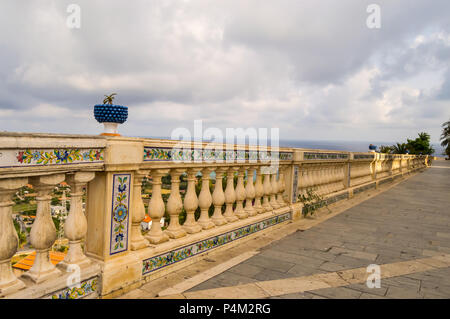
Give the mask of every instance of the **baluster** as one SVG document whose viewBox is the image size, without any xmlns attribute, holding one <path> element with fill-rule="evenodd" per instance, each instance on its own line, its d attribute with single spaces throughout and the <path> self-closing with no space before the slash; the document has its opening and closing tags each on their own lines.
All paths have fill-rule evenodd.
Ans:
<svg viewBox="0 0 450 319">
<path fill-rule="evenodd" d="M 182 200 L 179 189 L 180 181 L 180 176 L 184 171 L 184 169 L 170 169 L 171 181 L 171 190 L 170 195 L 167 202 L 167 211 L 170 216 L 170 223 L 168 227 L 165 232 L 167 233 L 170 238 L 180 238 L 186 236 L 186 232 L 181 226 L 179 222 L 179 215 L 182 211 L 183 205 Z"/>
<path fill-rule="evenodd" d="M 261 199 L 264 194 L 264 190 L 262 182 L 262 175 L 260 171 L 260 167 L 256 167 L 256 172 L 255 191 L 255 199 L 254 208 L 258 214 L 264 213 L 264 209 L 261 204 Z"/>
<path fill-rule="evenodd" d="M 65 174 L 55 174 L 53 175 L 49 175 L 37 177 L 31 177 L 30 180 L 31 184 L 35 187 L 37 194 L 36 198 L 37 204 L 37 210 L 36 217 L 30 232 L 30 243 L 36 250 L 36 255 L 34 263 L 30 270 L 22 275 L 36 283 L 42 282 L 61 273 L 52 263 L 50 260 L 49 252 L 57 236 L 55 226 L 51 216 L 50 202 L 52 198 L 51 194 L 55 186 L 65 180 Z"/>
<path fill-rule="evenodd" d="M 130 243 L 131 250 L 138 250 L 149 246 L 149 244 L 142 234 L 141 229 L 141 223 L 145 217 L 145 207 L 142 198 L 142 182 L 144 177 L 148 175 L 149 171 L 141 171 L 139 170 L 134 172 L 133 189 L 133 199 L 131 211 L 131 223 L 132 221 L 131 230 L 131 245 Z"/>
<path fill-rule="evenodd" d="M 223 175 L 226 171 L 226 168 L 216 168 L 216 176 L 215 187 L 212 195 L 212 199 L 214 206 L 214 213 L 211 219 L 216 226 L 224 225 L 228 222 L 222 214 L 222 207 L 225 202 L 225 195 L 223 189 Z"/>
<path fill-rule="evenodd" d="M 163 232 L 160 223 L 161 218 L 164 216 L 165 211 L 165 207 L 161 192 L 162 177 L 168 173 L 169 169 L 157 169 L 151 170 L 152 182 L 152 195 L 149 204 L 148 209 L 148 213 L 150 217 L 152 222 L 151 227 L 149 231 L 145 237 L 151 244 L 159 244 L 165 242 L 169 240 L 169 236 Z"/>
<path fill-rule="evenodd" d="M 284 207 L 286 204 L 286 203 L 283 197 L 284 192 L 286 188 L 284 173 L 286 166 L 283 165 L 279 167 L 279 172 L 278 191 L 278 196 L 277 200 L 280 206 L 280 207 Z"/>
<path fill-rule="evenodd" d="M 67 182 L 71 189 L 71 193 L 70 208 L 68 216 L 65 222 L 64 229 L 65 235 L 69 240 L 69 247 L 68 252 L 63 261 L 58 264 L 58 266 L 66 270 L 70 264 L 76 264 L 81 267 L 91 263 L 90 259 L 87 258 L 82 249 L 81 244 L 82 240 L 85 238 L 87 230 L 87 220 L 83 210 L 83 204 L 82 199 L 83 193 L 83 189 L 89 181 L 93 180 L 95 176 L 95 172 L 75 172 L 77 173 L 67 175 Z"/>
<path fill-rule="evenodd" d="M 269 167 L 262 167 L 262 173 L 264 176 L 263 186 L 264 192 L 263 203 L 262 205 L 266 213 L 267 212 L 274 210 L 273 209 L 269 202 L 269 198 L 271 194 L 272 190 L 270 180 L 270 171 Z"/>
<path fill-rule="evenodd" d="M 227 174 L 227 185 L 225 191 L 225 197 L 226 209 L 224 213 L 224 216 L 229 223 L 232 222 L 237 221 L 239 218 L 234 214 L 233 209 L 233 205 L 236 199 L 236 194 L 234 188 L 234 171 L 238 169 L 236 168 L 232 167 L 228 169 Z"/>
<path fill-rule="evenodd" d="M 201 190 L 199 196 L 199 204 L 201 211 L 200 216 L 198 220 L 198 224 L 204 229 L 209 229 L 215 227 L 215 224 L 211 220 L 209 216 L 209 209 L 212 203 L 212 196 L 211 196 L 209 183 L 210 179 L 210 174 L 213 170 L 210 168 L 204 168 L 202 171 L 202 185 Z"/>
<path fill-rule="evenodd" d="M 257 215 L 257 211 L 255 209 L 253 205 L 253 200 L 255 197 L 256 191 L 255 193 L 255 188 L 253 183 L 255 167 L 249 167 L 248 169 L 247 180 L 247 184 L 245 188 L 246 197 L 246 201 L 245 210 L 247 212 L 248 216 L 253 216 Z"/>
<path fill-rule="evenodd" d="M 186 211 L 186 219 L 183 226 L 187 233 L 191 234 L 199 232 L 203 229 L 196 221 L 195 218 L 195 212 L 198 207 L 198 199 L 196 193 L 195 186 L 197 169 L 192 168 L 187 170 L 188 176 L 188 185 L 184 200 L 184 207 Z"/>
<path fill-rule="evenodd" d="M 271 175 L 271 189 L 270 204 L 274 209 L 278 209 L 280 206 L 276 199 L 276 195 L 278 192 L 277 174 L 277 170 L 275 169 L 273 169 L 273 171 Z"/>
<path fill-rule="evenodd" d="M 0 297 L 17 291 L 25 287 L 25 284 L 14 275 L 11 265 L 11 259 L 17 251 L 19 245 L 18 236 L 13 223 L 12 214 L 12 208 L 14 204 L 12 197 L 15 192 L 21 187 L 26 185 L 28 180 L 27 178 L 16 178 L 12 179 L 4 179 L 0 180 L 0 263 Z"/>
<path fill-rule="evenodd" d="M 246 198 L 246 194 L 244 186 L 244 181 L 245 169 L 244 167 L 240 167 L 238 171 L 238 176 L 237 185 L 235 190 L 236 194 L 236 204 L 235 215 L 240 219 L 244 219 L 248 217 L 248 213 L 244 210 L 243 206 L 243 202 Z"/>
</svg>

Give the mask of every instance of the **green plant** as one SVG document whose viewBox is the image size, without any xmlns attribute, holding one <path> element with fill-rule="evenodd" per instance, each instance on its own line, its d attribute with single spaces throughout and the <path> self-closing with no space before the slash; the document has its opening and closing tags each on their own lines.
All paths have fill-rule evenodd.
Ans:
<svg viewBox="0 0 450 319">
<path fill-rule="evenodd" d="M 115 97 L 116 94 L 117 96 L 117 93 L 113 93 L 109 95 L 105 95 L 105 99 L 103 100 L 103 104 L 108 105 L 113 105 L 113 101 Z"/>
<path fill-rule="evenodd" d="M 380 153 L 384 153 L 389 154 L 392 152 L 392 146 L 386 146 L 382 145 L 381 147 L 380 145 Z"/>
<path fill-rule="evenodd" d="M 396 144 L 391 146 L 391 150 L 393 154 L 407 154 L 408 150 L 408 145 L 405 143 L 399 143 L 397 142 Z"/>
<path fill-rule="evenodd" d="M 447 155 L 450 159 L 450 120 L 442 124 L 443 130 L 440 138 L 441 144 L 441 146 L 445 148 L 445 152 L 444 155 Z"/>
<path fill-rule="evenodd" d="M 302 211 L 303 216 L 306 217 L 309 213 L 309 215 L 313 215 L 317 209 L 321 208 L 322 207 L 327 207 L 327 201 L 323 199 L 323 197 L 315 193 L 315 189 L 311 188 L 307 188 L 305 193 L 299 194 L 298 196 L 298 200 L 302 203 L 304 204 Z"/>
<path fill-rule="evenodd" d="M 429 155 L 433 154 L 435 150 L 433 148 L 430 144 L 430 137 L 429 133 L 421 132 L 415 140 L 407 139 L 407 147 L 409 151 L 410 154 L 419 155 Z"/>
</svg>

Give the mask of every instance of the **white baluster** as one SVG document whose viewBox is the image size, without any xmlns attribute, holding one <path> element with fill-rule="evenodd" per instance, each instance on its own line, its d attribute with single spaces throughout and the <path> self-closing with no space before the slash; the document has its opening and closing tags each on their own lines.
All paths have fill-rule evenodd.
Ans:
<svg viewBox="0 0 450 319">
<path fill-rule="evenodd" d="M 198 207 L 198 199 L 196 193 L 195 186 L 197 169 L 189 169 L 187 173 L 188 173 L 188 185 L 186 194 L 184 200 L 184 206 L 186 213 L 186 219 L 183 226 L 187 233 L 191 234 L 199 232 L 203 229 L 196 221 L 195 218 L 195 212 Z"/>
<path fill-rule="evenodd" d="M 165 207 L 161 191 L 162 177 L 167 174 L 169 170 L 165 169 L 157 169 L 151 170 L 152 182 L 152 195 L 149 204 L 148 209 L 148 213 L 150 217 L 152 222 L 151 227 L 149 231 L 145 237 L 151 244 L 159 244 L 168 241 L 169 239 L 168 235 L 163 232 L 160 222 L 161 219 L 164 215 L 165 211 Z"/>
<path fill-rule="evenodd" d="M 131 235 L 130 244 L 131 250 L 138 250 L 149 246 L 149 242 L 143 237 L 141 230 L 141 223 L 145 217 L 145 207 L 142 198 L 142 182 L 144 177 L 148 175 L 149 171 L 139 171 L 134 172 L 133 189 L 133 200 L 131 210 Z"/>
<path fill-rule="evenodd" d="M 182 200 L 179 189 L 180 181 L 180 176 L 184 171 L 184 169 L 173 169 L 170 171 L 171 179 L 171 192 L 167 202 L 167 211 L 170 216 L 170 223 L 168 227 L 165 232 L 167 233 L 170 238 L 180 238 L 186 236 L 186 231 L 181 226 L 179 222 L 179 215 L 182 211 L 183 205 Z"/>
<path fill-rule="evenodd" d="M 215 224 L 211 220 L 209 216 L 209 209 L 212 203 L 212 196 L 211 196 L 209 183 L 210 179 L 210 174 L 213 170 L 210 168 L 204 168 L 202 171 L 202 185 L 201 190 L 199 196 L 199 204 L 201 211 L 200 216 L 198 220 L 198 224 L 204 229 L 209 229 L 215 227 Z"/>
<path fill-rule="evenodd" d="M 224 225 L 228 222 L 222 214 L 222 207 L 225 202 L 225 195 L 223 189 L 223 175 L 226 171 L 226 168 L 216 168 L 216 176 L 215 187 L 212 195 L 212 199 L 214 206 L 214 213 L 211 219 L 216 226 Z"/>
<path fill-rule="evenodd" d="M 248 216 L 253 216 L 257 215 L 257 211 L 255 209 L 253 205 L 253 200 L 255 197 L 255 190 L 253 182 L 254 176 L 255 167 L 249 167 L 248 169 L 247 180 L 247 184 L 245 188 L 246 197 L 246 201 L 245 210 L 247 212 Z"/>
<path fill-rule="evenodd" d="M 49 252 L 56 239 L 56 229 L 51 214 L 50 202 L 52 198 L 51 194 L 55 186 L 65 180 L 65 174 L 55 174 L 53 175 L 49 175 L 37 177 L 31 177 L 30 181 L 37 191 L 36 202 L 37 200 L 37 210 L 36 217 L 30 232 L 30 243 L 36 250 L 36 255 L 34 263 L 30 270 L 22 275 L 36 283 L 42 282 L 61 273 L 52 263 L 50 260 Z"/>
<path fill-rule="evenodd" d="M 236 194 L 236 204 L 235 215 L 240 219 L 244 219 L 248 217 L 248 213 L 244 210 L 243 206 L 243 202 L 246 198 L 246 194 L 244 186 L 244 181 L 243 183 L 245 173 L 245 169 L 244 167 L 240 167 L 238 171 L 238 176 L 237 185 L 235 190 Z"/>
<path fill-rule="evenodd" d="M 286 204 L 286 203 L 283 197 L 284 192 L 286 188 L 285 180 L 285 176 L 284 175 L 286 166 L 284 165 L 280 165 L 279 170 L 278 192 L 278 195 L 277 200 L 280 206 L 280 207 L 284 207 Z"/>
<path fill-rule="evenodd" d="M 263 204 L 262 205 L 265 211 L 265 212 L 269 212 L 273 210 L 273 209 L 269 202 L 269 199 L 272 191 L 270 179 L 270 168 L 268 167 L 262 167 L 262 173 L 264 176 L 263 186 L 264 190 Z"/>
<path fill-rule="evenodd" d="M 236 194 L 234 188 L 234 173 L 237 169 L 238 168 L 230 167 L 227 172 L 227 185 L 225 191 L 225 197 L 226 209 L 223 216 L 225 217 L 228 223 L 236 221 L 239 219 L 234 213 L 233 210 L 233 205 L 236 200 Z"/>
<path fill-rule="evenodd" d="M 12 214 L 12 208 L 14 204 L 12 197 L 17 190 L 27 184 L 27 178 L 14 178 L 9 179 L 4 179 L 0 180 L 0 263 L 0 297 L 17 291 L 25 287 L 25 284 L 14 275 L 11 265 L 11 259 L 17 251 L 19 244 L 18 237 L 13 223 Z"/>
<path fill-rule="evenodd" d="M 260 167 L 256 167 L 256 172 L 255 191 L 255 199 L 254 208 L 257 212 L 259 214 L 263 213 L 264 209 L 261 204 L 261 200 L 263 195 L 264 195 L 264 190 L 262 182 L 262 175 L 260 171 Z"/>
<path fill-rule="evenodd" d="M 82 249 L 81 244 L 82 240 L 85 238 L 87 230 L 87 220 L 83 210 L 83 204 L 82 199 L 83 193 L 83 189 L 89 181 L 93 180 L 95 176 L 95 172 L 75 172 L 77 173 L 67 175 L 67 182 L 71 189 L 70 211 L 66 220 L 65 221 L 64 229 L 65 235 L 69 240 L 69 248 L 64 260 L 57 265 L 66 270 L 70 264 L 76 264 L 80 267 L 88 265 L 92 262 L 87 258 Z"/>
<path fill-rule="evenodd" d="M 277 170 L 275 169 L 273 169 L 273 171 L 271 175 L 271 189 L 270 204 L 274 209 L 278 209 L 280 206 L 276 199 L 276 195 L 278 192 L 277 174 Z"/>
</svg>

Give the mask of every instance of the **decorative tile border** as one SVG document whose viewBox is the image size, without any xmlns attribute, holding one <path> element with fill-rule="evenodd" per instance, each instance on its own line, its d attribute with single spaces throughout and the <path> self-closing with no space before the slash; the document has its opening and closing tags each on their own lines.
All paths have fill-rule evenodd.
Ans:
<svg viewBox="0 0 450 319">
<path fill-rule="evenodd" d="M 329 153 L 309 152 L 304 152 L 304 160 L 344 160 L 349 158 L 349 154 L 343 153 Z"/>
<path fill-rule="evenodd" d="M 291 219 L 291 211 L 277 216 L 274 216 L 256 223 L 225 233 L 185 246 L 165 253 L 160 255 L 143 260 L 142 274 L 145 275 L 157 270 L 194 256 L 234 241 L 267 228 Z"/>
<path fill-rule="evenodd" d="M 129 209 L 130 186 L 131 174 L 113 174 L 113 190 L 112 197 L 111 220 L 110 256 L 111 255 L 127 250 L 128 246 L 128 235 Z"/>
<path fill-rule="evenodd" d="M 0 150 L 0 168 L 31 166 L 69 165 L 76 164 L 103 163 L 104 159 L 104 149 L 97 148 L 95 149 L 33 149 L 11 150 Z"/>
<path fill-rule="evenodd" d="M 146 161 L 217 161 L 227 161 L 234 160 L 247 161 L 251 160 L 255 161 L 259 159 L 267 161 L 271 159 L 271 151 L 263 152 L 244 150 L 219 151 L 198 149 L 188 150 L 170 148 L 158 147 L 145 147 L 143 160 Z M 278 152 L 278 160 L 293 160 L 293 152 Z"/>
<path fill-rule="evenodd" d="M 369 159 L 373 160 L 375 156 L 374 154 L 354 154 L 354 159 L 356 160 Z"/>
<path fill-rule="evenodd" d="M 313 206 L 316 208 L 320 208 L 326 206 L 324 205 L 329 205 L 333 203 L 337 202 L 341 200 L 348 199 L 348 192 L 347 192 L 327 198 L 314 204 L 305 204 L 302 209 L 302 213 L 304 214 L 309 207 Z"/>
<path fill-rule="evenodd" d="M 376 188 L 376 182 L 373 182 L 369 184 L 364 186 L 359 187 L 354 189 L 353 192 L 355 194 L 357 194 L 372 188 Z"/>
<path fill-rule="evenodd" d="M 392 177 L 389 177 L 385 178 L 379 181 L 378 184 L 381 185 L 392 181 L 393 179 Z"/>
<path fill-rule="evenodd" d="M 292 199 L 292 203 L 296 203 L 297 202 L 298 192 L 298 177 L 299 169 L 298 165 L 294 165 L 293 182 L 293 190 Z"/>
<path fill-rule="evenodd" d="M 80 283 L 80 288 L 76 287 L 76 286 L 72 288 L 68 287 L 64 289 L 58 291 L 44 299 L 80 299 L 97 292 L 98 277 L 95 277 L 84 281 Z"/>
</svg>

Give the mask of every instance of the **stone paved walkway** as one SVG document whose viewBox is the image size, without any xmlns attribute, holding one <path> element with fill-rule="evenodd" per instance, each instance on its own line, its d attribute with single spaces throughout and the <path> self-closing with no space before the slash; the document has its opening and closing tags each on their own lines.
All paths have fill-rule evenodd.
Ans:
<svg viewBox="0 0 450 319">
<path fill-rule="evenodd" d="M 296 279 L 307 276 L 321 274 L 337 274 L 341 271 L 366 267 L 370 264 L 390 264 L 395 265 L 400 262 L 410 262 L 412 266 L 417 260 L 430 260 L 429 257 L 445 254 L 445 263 L 439 263 L 437 267 L 415 271 L 403 271 L 401 276 L 382 276 L 380 288 L 368 288 L 364 282 L 347 285 L 335 285 L 329 288 L 305 290 L 300 288 L 298 293 L 278 294 L 275 298 L 450 298 L 450 210 L 450 161 L 437 161 L 434 165 L 423 173 L 414 176 L 391 189 L 356 206 L 310 229 L 292 234 L 261 249 L 260 253 L 216 276 L 190 289 L 187 293 L 195 292 L 200 293 L 207 289 L 213 294 L 214 289 L 289 278 Z M 275 281 L 274 283 L 285 283 L 290 281 Z"/>
</svg>

